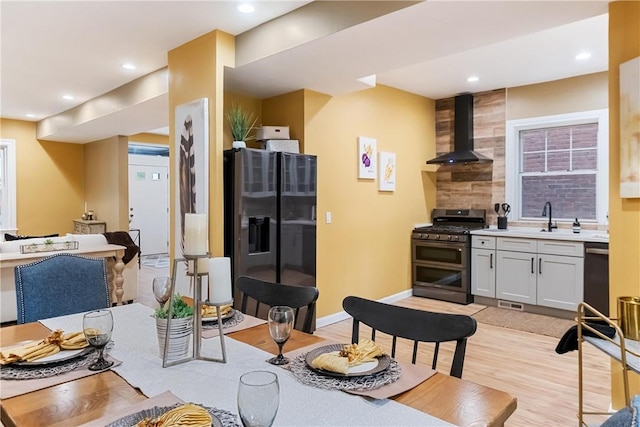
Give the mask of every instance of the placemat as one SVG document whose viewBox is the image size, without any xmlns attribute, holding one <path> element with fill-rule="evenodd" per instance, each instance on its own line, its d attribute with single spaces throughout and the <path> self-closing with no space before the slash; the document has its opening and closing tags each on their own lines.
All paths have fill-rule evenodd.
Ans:
<svg viewBox="0 0 640 427">
<path fill-rule="evenodd" d="M 376 399 L 387 399 L 412 389 L 428 379 L 436 373 L 436 371 L 424 366 L 398 362 L 402 373 L 398 379 L 393 382 L 374 389 L 358 390 L 341 390 L 346 392 Z M 303 347 L 283 354 L 292 360 L 297 357 L 304 357 L 310 351 L 316 348 L 331 344 L 337 344 L 337 342 L 332 340 L 328 340 Z M 289 364 L 282 367 L 289 368 Z"/>
<path fill-rule="evenodd" d="M 239 310 L 235 313 L 241 313 L 243 317 L 242 321 L 234 325 L 226 328 L 223 320 L 223 330 L 225 335 L 234 332 L 246 329 L 266 323 L 266 321 L 246 314 L 242 314 Z M 201 336 L 206 339 L 215 337 L 219 336 L 219 330 L 216 323 L 215 328 L 209 329 L 202 329 Z"/>
<path fill-rule="evenodd" d="M 82 367 L 53 376 L 43 378 L 39 378 L 20 380 L 10 380 L 0 379 L 0 399 L 6 399 L 38 390 L 68 382 L 93 375 L 105 371 L 92 371 L 88 369 L 89 363 L 85 363 Z M 108 370 L 120 365 L 122 362 L 108 355 L 108 359 L 115 363 Z M 92 359 L 92 356 L 98 356 L 94 353 L 91 357 L 87 357 L 84 359 Z M 42 369 L 50 369 L 46 367 Z"/>
<path fill-rule="evenodd" d="M 134 414 L 143 410 L 152 408 L 156 406 L 162 407 L 185 403 L 184 401 L 173 394 L 169 390 L 165 392 L 135 404 L 121 411 L 117 414 L 110 414 L 81 425 L 80 427 L 85 427 L 106 426 L 128 415 Z M 237 415 L 232 412 L 214 407 L 214 413 L 222 422 L 224 427 L 240 427 L 237 421 Z"/>
</svg>

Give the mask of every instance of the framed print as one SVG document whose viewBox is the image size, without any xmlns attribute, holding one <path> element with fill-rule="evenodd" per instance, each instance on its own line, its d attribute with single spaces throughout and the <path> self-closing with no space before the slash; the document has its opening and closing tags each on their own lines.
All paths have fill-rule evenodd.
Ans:
<svg viewBox="0 0 640 427">
<path fill-rule="evenodd" d="M 395 153 L 385 152 L 379 152 L 379 180 L 378 187 L 380 191 L 395 191 L 396 163 L 396 157 Z"/>
<path fill-rule="evenodd" d="M 620 65 L 620 194 L 621 198 L 640 198 L 640 56 Z"/>
<path fill-rule="evenodd" d="M 376 173 L 376 139 L 365 137 L 358 137 L 358 165 L 359 163 L 358 176 L 359 179 L 375 179 Z"/>
<path fill-rule="evenodd" d="M 208 214 L 209 158 L 208 148 L 209 144 L 208 105 L 208 98 L 202 98 L 176 107 L 175 122 L 175 184 L 176 192 L 175 215 L 176 219 L 175 236 L 175 257 L 183 257 L 184 253 L 185 219 L 185 214 L 190 213 Z"/>
</svg>

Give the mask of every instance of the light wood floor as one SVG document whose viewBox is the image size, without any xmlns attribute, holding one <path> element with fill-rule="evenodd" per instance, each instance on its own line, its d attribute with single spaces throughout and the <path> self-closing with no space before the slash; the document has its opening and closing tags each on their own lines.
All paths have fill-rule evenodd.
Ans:
<svg viewBox="0 0 640 427">
<path fill-rule="evenodd" d="M 527 426 L 577 426 L 578 385 L 577 350 L 561 355 L 554 352 L 559 339 L 479 323 L 477 332 L 468 341 L 463 375 L 463 379 L 501 390 L 517 397 L 519 407 L 506 423 L 506 427 Z M 610 358 L 585 344 L 584 370 L 585 374 L 585 401 L 587 410 L 608 410 L 610 402 Z M 410 297 L 395 303 L 404 306 L 433 311 L 470 314 L 478 310 L 478 305 L 465 306 L 424 298 Z M 138 302 L 155 307 L 156 303 L 150 291 L 153 276 L 169 276 L 168 268 L 156 268 L 143 266 L 139 273 Z M 351 333 L 351 321 L 347 320 L 320 328 L 315 333 L 320 336 L 340 341 L 349 342 Z M 448 374 L 454 345 L 443 344 L 440 351 L 438 370 Z M 411 361 L 412 344 L 400 342 L 396 355 L 397 359 Z M 418 362 L 431 365 L 431 349 L 424 345 L 419 351 Z M 593 416 L 587 420 L 591 423 L 603 422 L 603 417 Z M 383 348 L 388 344 L 384 337 L 376 336 Z"/>
</svg>

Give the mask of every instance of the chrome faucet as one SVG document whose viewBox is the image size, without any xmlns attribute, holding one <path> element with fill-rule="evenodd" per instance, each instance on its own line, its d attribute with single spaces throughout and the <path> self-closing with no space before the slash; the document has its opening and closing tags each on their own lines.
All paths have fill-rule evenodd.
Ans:
<svg viewBox="0 0 640 427">
<path fill-rule="evenodd" d="M 551 232 L 552 232 L 552 229 L 557 229 L 557 224 L 555 225 L 552 224 L 552 208 L 551 204 L 548 200 L 543 207 L 542 216 L 547 216 L 547 206 L 548 208 L 548 226 L 546 231 Z"/>
</svg>

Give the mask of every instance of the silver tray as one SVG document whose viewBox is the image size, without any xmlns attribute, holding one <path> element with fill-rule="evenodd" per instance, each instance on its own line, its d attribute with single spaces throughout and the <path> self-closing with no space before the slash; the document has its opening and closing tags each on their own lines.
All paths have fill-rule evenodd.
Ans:
<svg viewBox="0 0 640 427">
<path fill-rule="evenodd" d="M 95 349 L 89 346 L 82 349 L 74 350 L 63 350 L 53 355 L 30 362 L 22 361 L 12 363 L 11 366 L 28 367 L 33 367 L 52 366 L 78 358 L 92 353 Z"/>
<path fill-rule="evenodd" d="M 183 404 L 175 404 L 171 406 L 161 407 L 156 406 L 152 408 L 143 410 L 133 414 L 128 415 L 109 424 L 105 427 L 130 427 L 147 418 L 153 419 Z M 221 420 L 213 413 L 214 409 L 200 405 L 201 406 L 208 411 L 212 418 L 212 427 L 223 427 Z"/>
<path fill-rule="evenodd" d="M 377 358 L 377 363 L 369 361 L 370 365 L 361 366 L 354 366 L 355 370 L 351 371 L 352 367 L 350 367 L 350 371 L 348 374 L 344 374 L 318 369 L 312 366 L 311 362 L 318 356 L 325 353 L 342 350 L 345 346 L 345 344 L 331 344 L 311 350 L 305 357 L 305 361 L 309 369 L 317 373 L 328 376 L 340 378 L 359 377 L 377 374 L 384 371 L 390 366 L 391 360 L 390 355 L 384 354 Z"/>
</svg>

